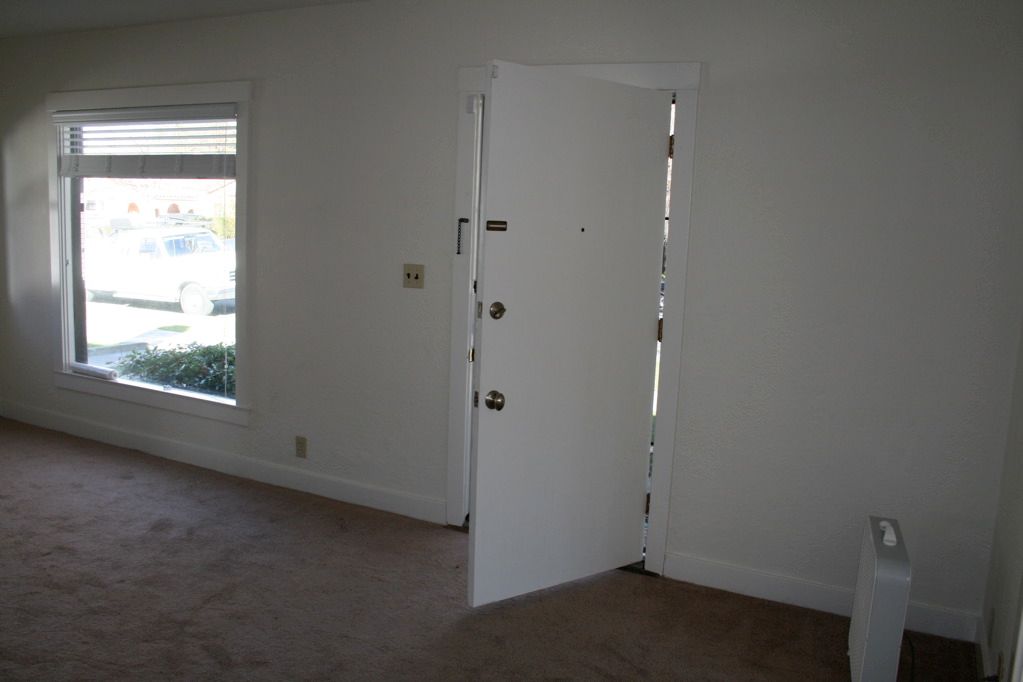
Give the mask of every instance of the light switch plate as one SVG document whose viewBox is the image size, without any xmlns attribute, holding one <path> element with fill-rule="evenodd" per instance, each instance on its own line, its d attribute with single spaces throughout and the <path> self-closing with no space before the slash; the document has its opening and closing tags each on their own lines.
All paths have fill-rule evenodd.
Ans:
<svg viewBox="0 0 1023 682">
<path fill-rule="evenodd" d="M 424 288 L 424 264 L 411 264 L 405 263 L 403 273 L 403 288 Z"/>
</svg>

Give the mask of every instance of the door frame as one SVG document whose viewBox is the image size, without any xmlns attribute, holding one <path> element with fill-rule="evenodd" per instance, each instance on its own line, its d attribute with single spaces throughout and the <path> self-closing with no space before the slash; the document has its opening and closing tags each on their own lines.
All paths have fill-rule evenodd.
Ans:
<svg viewBox="0 0 1023 682">
<path fill-rule="evenodd" d="M 698 90 L 702 68 L 699 62 L 680 63 L 547 65 L 543 68 L 640 87 L 675 92 L 676 106 L 673 159 L 670 233 L 667 249 L 668 274 L 664 299 L 664 322 L 661 350 L 655 443 L 645 566 L 649 572 L 663 574 L 667 541 L 673 464 L 677 454 L 676 433 L 681 385 L 681 362 Z M 480 225 L 479 204 L 480 159 L 482 124 L 482 97 L 488 76 L 487 67 L 468 67 L 459 70 L 456 190 L 452 258 L 452 296 L 446 520 L 449 525 L 461 526 L 468 512 L 470 493 L 469 463 L 472 444 L 473 375 L 470 355 L 473 341 L 478 234 Z"/>
</svg>

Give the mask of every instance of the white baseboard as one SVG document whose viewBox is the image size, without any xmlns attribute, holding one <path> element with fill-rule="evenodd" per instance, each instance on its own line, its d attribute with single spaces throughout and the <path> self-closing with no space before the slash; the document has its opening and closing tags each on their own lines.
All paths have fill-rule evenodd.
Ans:
<svg viewBox="0 0 1023 682">
<path fill-rule="evenodd" d="M 837 614 L 848 617 L 852 611 L 853 589 L 826 584 L 791 576 L 675 552 L 667 552 L 663 575 L 669 578 L 755 597 Z M 959 640 L 976 642 L 979 613 L 910 601 L 907 614 L 907 629 Z"/>
<path fill-rule="evenodd" d="M 251 458 L 225 451 L 132 430 L 8 401 L 0 401 L 0 415 L 15 420 L 117 446 L 135 449 L 153 455 L 261 482 L 306 492 L 341 501 L 373 508 L 440 524 L 446 523 L 445 500 L 374 486 L 320 473 Z"/>
</svg>

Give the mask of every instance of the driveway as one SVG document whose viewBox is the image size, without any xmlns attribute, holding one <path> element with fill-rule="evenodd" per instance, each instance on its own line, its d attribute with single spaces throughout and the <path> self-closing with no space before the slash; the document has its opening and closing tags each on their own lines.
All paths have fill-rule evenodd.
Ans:
<svg viewBox="0 0 1023 682">
<path fill-rule="evenodd" d="M 184 314 L 170 305 L 105 301 L 90 301 L 86 310 L 89 363 L 98 366 L 114 366 L 127 352 L 148 348 L 165 348 L 196 343 L 207 345 L 222 343 L 232 346 L 235 342 L 235 314 L 233 308 L 218 309 L 210 316 Z"/>
</svg>

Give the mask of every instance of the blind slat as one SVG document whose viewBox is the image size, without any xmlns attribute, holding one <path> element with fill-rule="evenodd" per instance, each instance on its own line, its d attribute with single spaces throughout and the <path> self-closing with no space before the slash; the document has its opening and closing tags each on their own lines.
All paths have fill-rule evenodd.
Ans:
<svg viewBox="0 0 1023 682">
<path fill-rule="evenodd" d="M 59 125 L 72 125 L 103 122 L 123 122 L 226 119 L 234 119 L 237 115 L 237 105 L 233 103 L 212 104 L 177 106 L 162 106 L 135 108 L 101 109 L 56 111 L 51 114 L 54 122 Z"/>
<path fill-rule="evenodd" d="M 65 154 L 60 157 L 59 171 L 60 177 L 158 178 L 234 178 L 236 174 L 236 157 L 232 154 L 194 154 L 160 155 L 141 154 L 129 155 L 97 155 Z"/>
<path fill-rule="evenodd" d="M 71 125 L 62 127 L 62 153 L 67 154 L 200 154 L 207 153 L 236 154 L 237 129 L 235 120 L 216 121 L 215 125 L 197 126 L 192 122 L 180 121 L 168 121 L 157 127 L 147 124 L 134 124 L 121 121 L 116 123 Z"/>
<path fill-rule="evenodd" d="M 237 133 L 237 107 L 235 103 L 180 106 L 62 111 L 53 112 L 53 120 L 60 128 L 61 148 L 59 172 L 62 177 L 179 178 L 234 178 L 236 173 Z"/>
</svg>

